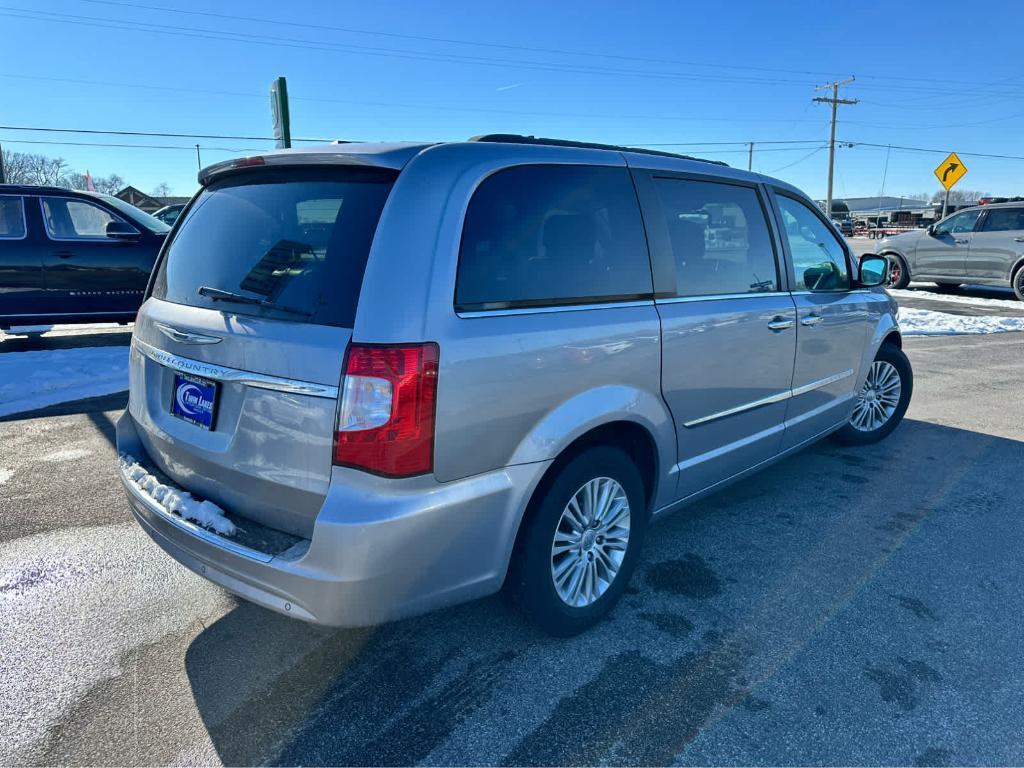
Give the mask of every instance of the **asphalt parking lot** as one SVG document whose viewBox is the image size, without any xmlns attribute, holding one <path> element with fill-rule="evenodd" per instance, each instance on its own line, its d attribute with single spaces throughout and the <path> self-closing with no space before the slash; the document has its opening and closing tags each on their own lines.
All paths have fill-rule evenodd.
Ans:
<svg viewBox="0 0 1024 768">
<path fill-rule="evenodd" d="M 113 423 L 124 403 L 122 394 L 60 406 L 0 422 L 0 764 L 687 764 L 1018 764 L 1024 761 L 1021 651 L 1024 647 L 1023 523 L 1020 517 L 1024 458 L 1024 333 L 908 339 L 905 345 L 916 371 L 915 395 L 905 422 L 886 442 L 862 450 L 821 443 L 670 518 L 651 530 L 643 564 L 621 606 L 598 629 L 571 640 L 553 640 L 528 627 L 497 597 L 373 630 L 331 631 L 311 627 L 239 601 L 170 561 L 131 521 L 114 473 Z"/>
</svg>

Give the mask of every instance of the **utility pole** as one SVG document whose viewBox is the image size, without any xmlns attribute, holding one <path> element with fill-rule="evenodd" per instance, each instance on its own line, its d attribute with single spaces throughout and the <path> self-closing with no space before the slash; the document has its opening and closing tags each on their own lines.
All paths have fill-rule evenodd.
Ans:
<svg viewBox="0 0 1024 768">
<path fill-rule="evenodd" d="M 817 97 L 812 100 L 815 102 L 831 104 L 831 127 L 829 149 L 829 155 L 828 178 L 826 208 L 826 214 L 831 220 L 832 214 L 833 182 L 834 172 L 835 138 L 837 111 L 837 106 L 841 104 L 846 105 L 853 105 L 859 102 L 855 99 L 839 99 L 839 87 L 853 82 L 856 78 L 852 76 L 848 79 L 819 86 L 816 90 L 832 90 L 832 97 Z"/>
<path fill-rule="evenodd" d="M 197 160 L 198 170 L 201 171 L 202 167 L 200 151 L 200 145 L 197 143 L 195 146 L 196 150 L 196 154 Z"/>
<path fill-rule="evenodd" d="M 6 183 L 5 178 L 4 164 L 3 157 L 3 153 L 2 146 L 0 146 L 0 184 Z"/>
<path fill-rule="evenodd" d="M 753 156 L 754 142 L 749 142 L 748 163 L 748 171 L 752 171 L 752 160 Z"/>
</svg>

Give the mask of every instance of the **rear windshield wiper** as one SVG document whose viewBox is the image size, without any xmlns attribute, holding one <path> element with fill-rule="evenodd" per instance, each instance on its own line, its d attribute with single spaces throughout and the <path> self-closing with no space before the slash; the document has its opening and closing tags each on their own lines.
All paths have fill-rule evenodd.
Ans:
<svg viewBox="0 0 1024 768">
<path fill-rule="evenodd" d="M 226 301 L 263 307 L 269 309 L 299 315 L 305 317 L 311 317 L 313 312 L 281 305 L 266 299 L 262 299 L 207 286 L 201 286 L 197 291 L 199 295 L 209 298 L 214 301 Z"/>
</svg>

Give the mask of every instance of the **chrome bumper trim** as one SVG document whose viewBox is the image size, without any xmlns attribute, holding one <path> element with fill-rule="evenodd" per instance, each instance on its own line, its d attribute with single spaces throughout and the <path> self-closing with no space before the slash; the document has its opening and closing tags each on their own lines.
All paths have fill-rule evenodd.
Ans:
<svg viewBox="0 0 1024 768">
<path fill-rule="evenodd" d="M 268 564 L 274 556 L 238 544 L 215 533 L 209 531 L 179 516 L 169 512 L 161 505 L 138 489 L 128 478 L 124 471 L 119 469 L 123 485 L 134 501 L 142 505 L 149 511 L 166 522 L 194 536 L 215 547 L 249 559 Z"/>
<path fill-rule="evenodd" d="M 194 360 L 176 355 L 157 348 L 134 337 L 131 344 L 136 350 L 163 366 L 182 372 L 218 381 L 241 384 L 257 388 L 329 399 L 337 399 L 339 392 L 338 387 L 240 370 Z"/>
</svg>

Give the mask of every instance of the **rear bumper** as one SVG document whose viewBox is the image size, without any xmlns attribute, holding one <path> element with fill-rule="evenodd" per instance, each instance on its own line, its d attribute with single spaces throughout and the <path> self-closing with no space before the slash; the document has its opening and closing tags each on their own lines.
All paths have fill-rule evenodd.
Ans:
<svg viewBox="0 0 1024 768">
<path fill-rule="evenodd" d="M 449 483 L 439 483 L 430 476 L 391 481 L 346 468 L 334 468 L 330 488 L 308 544 L 274 555 L 249 549 L 173 515 L 122 476 L 132 513 L 152 539 L 181 564 L 245 599 L 287 615 L 330 626 L 366 626 L 401 618 L 494 593 L 502 585 L 523 510 L 549 462 L 519 465 Z M 126 411 L 117 427 L 119 452 L 145 457 L 131 417 Z"/>
</svg>

